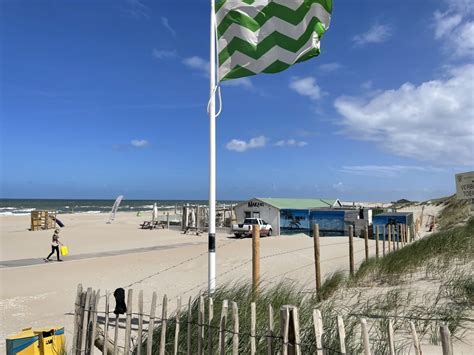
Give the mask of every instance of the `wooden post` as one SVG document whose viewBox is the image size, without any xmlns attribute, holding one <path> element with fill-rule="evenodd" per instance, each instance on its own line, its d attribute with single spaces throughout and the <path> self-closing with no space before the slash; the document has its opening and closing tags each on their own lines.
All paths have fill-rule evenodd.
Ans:
<svg viewBox="0 0 474 355">
<path fill-rule="evenodd" d="M 453 350 L 451 340 L 451 335 L 449 329 L 447 325 L 441 325 L 440 330 L 441 339 L 442 345 L 442 349 L 443 355 L 453 355 Z"/>
<path fill-rule="evenodd" d="M 350 275 L 353 276 L 354 274 L 355 269 L 354 260 L 354 254 L 353 237 L 354 232 L 353 227 L 351 224 L 349 227 L 349 257 Z"/>
<path fill-rule="evenodd" d="M 422 355 L 421 347 L 414 323 L 412 322 L 414 321 L 410 321 L 410 325 L 413 341 L 414 343 L 415 355 Z"/>
<path fill-rule="evenodd" d="M 106 290 L 105 307 L 105 313 L 104 332 L 104 344 L 102 352 L 104 354 L 108 354 L 107 347 L 108 349 L 108 336 L 109 316 L 109 300 L 110 296 L 108 292 Z"/>
<path fill-rule="evenodd" d="M 368 236 L 368 229 L 367 225 L 364 229 L 364 233 L 365 251 L 365 260 L 367 261 L 369 258 L 369 253 Z"/>
<path fill-rule="evenodd" d="M 178 353 L 179 339 L 180 323 L 181 303 L 181 298 L 182 297 L 178 296 L 177 301 L 177 307 L 175 319 L 176 319 L 175 331 L 174 340 L 174 355 L 177 355 Z"/>
<path fill-rule="evenodd" d="M 369 336 L 367 326 L 367 322 L 365 318 L 362 318 L 361 321 L 361 327 L 362 339 L 364 350 L 364 355 L 371 355 L 370 347 Z"/>
<path fill-rule="evenodd" d="M 199 205 L 196 205 L 196 229 L 199 233 L 200 223 L 200 212 L 201 210 Z"/>
<path fill-rule="evenodd" d="M 141 355 L 142 344 L 143 338 L 142 331 L 143 333 L 143 291 L 141 290 L 139 291 L 138 304 L 138 318 L 139 316 L 138 323 L 138 332 L 136 355 Z"/>
<path fill-rule="evenodd" d="M 376 226 L 376 259 L 379 259 L 380 252 L 379 251 L 379 233 L 380 231 L 379 226 Z"/>
<path fill-rule="evenodd" d="M 269 314 L 268 323 L 267 344 L 267 355 L 273 355 L 273 346 L 274 326 L 274 321 L 273 308 L 271 304 L 269 304 L 268 307 L 268 316 Z"/>
<path fill-rule="evenodd" d="M 393 225 L 391 229 L 392 231 L 392 251 L 396 251 L 396 230 L 397 226 L 395 224 L 394 227 Z"/>
<path fill-rule="evenodd" d="M 118 354 L 118 344 L 119 326 L 119 314 L 116 314 L 115 322 L 114 337 L 114 347 L 113 352 L 114 354 Z"/>
<path fill-rule="evenodd" d="M 390 225 L 387 226 L 387 231 L 388 241 L 387 239 L 388 247 L 388 253 L 392 252 L 391 251 L 391 246 L 392 232 L 391 234 L 392 230 L 392 226 Z"/>
<path fill-rule="evenodd" d="M 282 306 L 280 309 L 280 335 L 282 339 L 283 344 L 282 345 L 282 355 L 288 355 L 289 330 L 289 307 L 287 306 Z"/>
<path fill-rule="evenodd" d="M 152 355 L 153 345 L 153 336 L 154 330 L 155 314 L 156 310 L 157 294 L 156 292 L 153 292 L 149 320 L 148 328 L 147 343 L 147 355 Z"/>
<path fill-rule="evenodd" d="M 252 275 L 253 289 L 254 293 L 258 293 L 258 291 L 260 280 L 260 226 L 256 224 L 252 226 Z"/>
<path fill-rule="evenodd" d="M 316 290 L 318 294 L 321 288 L 321 281 L 320 260 L 320 244 L 319 225 L 314 223 L 313 228 L 313 238 L 314 250 L 315 270 L 315 274 Z"/>
<path fill-rule="evenodd" d="M 187 355 L 191 355 L 192 351 L 191 349 L 191 345 L 192 319 L 192 304 L 191 295 L 189 298 L 188 304 L 188 308 L 187 327 Z"/>
<path fill-rule="evenodd" d="M 386 228 L 384 225 L 383 230 L 383 240 L 382 244 L 383 250 L 383 257 L 385 257 L 386 253 Z"/>
<path fill-rule="evenodd" d="M 98 315 L 97 311 L 100 298 L 100 290 L 96 291 L 94 300 L 92 317 L 91 336 L 89 347 L 90 354 L 91 352 L 92 354 L 94 347 L 94 345 L 97 333 L 97 321 Z"/>
<path fill-rule="evenodd" d="M 124 353 L 128 355 L 130 351 L 131 339 L 131 332 L 132 312 L 132 308 L 133 302 L 132 304 L 133 296 L 133 289 L 129 289 L 128 291 L 127 302 L 126 323 L 125 336 Z"/>
<path fill-rule="evenodd" d="M 74 329 L 73 332 L 72 353 L 75 354 L 77 353 L 78 344 L 78 340 L 80 329 L 80 317 L 82 313 L 81 310 L 81 298 L 83 287 L 82 289 L 82 284 L 78 284 L 77 289 L 75 303 Z"/>
<path fill-rule="evenodd" d="M 316 355 L 324 355 L 323 345 L 322 341 L 323 329 L 322 315 L 319 309 L 314 309 L 313 312 L 313 323 L 315 336 L 316 344 Z"/>
<path fill-rule="evenodd" d="M 388 329 L 388 336 L 389 350 L 389 354 L 391 355 L 395 355 L 394 335 L 393 323 L 394 322 L 390 319 L 389 318 Z"/>
<path fill-rule="evenodd" d="M 166 338 L 167 324 L 167 298 L 166 293 L 163 297 L 162 311 L 161 322 L 161 335 L 160 340 L 159 355 L 164 355 L 165 353 Z"/>
<path fill-rule="evenodd" d="M 340 346 L 340 353 L 342 354 L 346 354 L 345 337 L 345 331 L 343 319 L 342 317 L 338 315 L 337 318 L 338 333 Z"/>
<path fill-rule="evenodd" d="M 226 328 L 228 312 L 228 300 L 223 300 L 219 328 L 219 345 L 220 353 L 221 355 L 225 355 L 226 333 Z"/>
<path fill-rule="evenodd" d="M 250 336 L 250 353 L 251 355 L 255 355 L 256 353 L 256 303 L 252 301 L 251 306 L 251 315 Z"/>
<path fill-rule="evenodd" d="M 79 351 L 82 352 L 87 352 L 86 345 L 88 330 L 88 323 L 90 311 L 89 309 L 90 307 L 90 301 L 92 293 L 92 288 L 88 288 L 86 293 L 84 307 L 83 319 L 82 326 L 81 339 L 81 343 Z"/>
<path fill-rule="evenodd" d="M 204 335 L 204 313 L 205 309 L 204 300 L 203 296 L 200 296 L 198 306 L 198 340 L 197 349 L 198 355 L 202 355 L 203 351 Z"/>
<path fill-rule="evenodd" d="M 400 248 L 401 229 L 401 225 L 399 224 L 397 224 L 397 233 L 396 246 L 396 250 L 399 250 Z"/>
<path fill-rule="evenodd" d="M 232 354 L 234 355 L 238 355 L 239 351 L 239 321 L 238 306 L 236 302 L 232 303 L 233 323 L 233 341 Z"/>
<path fill-rule="evenodd" d="M 294 355 L 301 355 L 300 335 L 300 331 L 299 316 L 298 309 L 296 306 L 292 306 L 291 308 L 290 306 L 290 319 L 292 326 L 289 327 L 290 331 L 289 338 L 291 346 L 291 354 Z"/>
<path fill-rule="evenodd" d="M 209 355 L 211 355 L 213 354 L 213 350 L 212 333 L 213 335 L 212 327 L 211 327 L 214 314 L 213 303 L 213 299 L 209 297 L 208 312 L 208 351 Z"/>
<path fill-rule="evenodd" d="M 170 215 L 168 211 L 167 213 L 167 229 L 169 229 L 170 225 Z"/>
</svg>

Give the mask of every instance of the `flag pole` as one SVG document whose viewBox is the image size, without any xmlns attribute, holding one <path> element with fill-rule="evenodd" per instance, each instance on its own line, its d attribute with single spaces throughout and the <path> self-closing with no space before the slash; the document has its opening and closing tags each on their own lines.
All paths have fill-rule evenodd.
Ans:
<svg viewBox="0 0 474 355">
<path fill-rule="evenodd" d="M 216 146 L 215 142 L 216 138 L 215 126 L 216 122 L 215 97 L 216 71 L 216 46 L 215 42 L 216 38 L 215 29 L 215 18 L 214 14 L 215 10 L 214 0 L 211 0 L 210 31 L 210 90 L 209 113 L 209 212 L 208 235 L 208 290 L 209 294 L 213 294 L 215 292 L 216 284 L 216 267 L 215 236 L 215 219 L 216 197 Z"/>
</svg>

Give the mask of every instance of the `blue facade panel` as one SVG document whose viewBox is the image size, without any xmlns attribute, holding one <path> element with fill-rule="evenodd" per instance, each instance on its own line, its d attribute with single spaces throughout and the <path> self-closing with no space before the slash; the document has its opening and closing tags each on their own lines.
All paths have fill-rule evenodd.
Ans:
<svg viewBox="0 0 474 355">
<path fill-rule="evenodd" d="M 320 211 L 315 210 L 310 212 L 310 225 L 319 224 L 320 236 L 344 236 L 345 224 L 344 220 L 345 218 L 345 211 L 341 210 L 337 210 L 327 211 L 328 210 Z"/>
<path fill-rule="evenodd" d="M 382 240 L 387 239 L 388 233 L 387 228 L 390 224 L 392 227 L 392 235 L 394 240 L 398 240 L 398 228 L 394 228 L 399 224 L 405 225 L 409 224 L 409 217 L 405 215 L 387 215 L 381 214 L 373 217 L 373 233 L 375 237 L 377 225 L 379 228 L 379 239 Z"/>
<path fill-rule="evenodd" d="M 285 235 L 301 233 L 310 234 L 309 223 L 309 210 L 282 209 L 280 212 L 280 234 L 287 234 Z"/>
</svg>

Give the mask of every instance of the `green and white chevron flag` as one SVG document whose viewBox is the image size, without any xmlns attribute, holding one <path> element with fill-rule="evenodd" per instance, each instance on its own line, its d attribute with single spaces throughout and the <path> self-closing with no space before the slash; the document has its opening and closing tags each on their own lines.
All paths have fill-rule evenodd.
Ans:
<svg viewBox="0 0 474 355">
<path fill-rule="evenodd" d="M 332 0 L 216 0 L 216 18 L 217 26 L 219 77 L 221 81 L 255 75 L 259 73 L 276 73 L 286 69 L 293 64 L 304 61 L 320 54 L 320 40 L 322 36 L 329 27 L 332 9 Z"/>
</svg>

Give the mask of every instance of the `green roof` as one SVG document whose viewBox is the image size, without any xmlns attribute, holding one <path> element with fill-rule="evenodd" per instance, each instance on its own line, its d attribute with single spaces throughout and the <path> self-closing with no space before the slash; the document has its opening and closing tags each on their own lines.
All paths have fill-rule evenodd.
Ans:
<svg viewBox="0 0 474 355">
<path fill-rule="evenodd" d="M 337 199 L 302 199 L 280 198 L 256 198 L 265 203 L 275 207 L 279 209 L 301 209 L 322 208 L 326 208 L 334 206 L 338 201 Z"/>
</svg>

